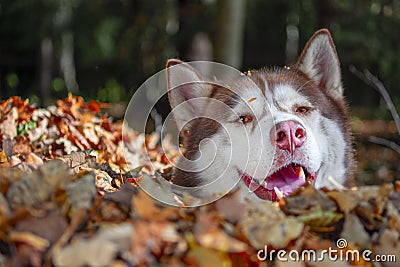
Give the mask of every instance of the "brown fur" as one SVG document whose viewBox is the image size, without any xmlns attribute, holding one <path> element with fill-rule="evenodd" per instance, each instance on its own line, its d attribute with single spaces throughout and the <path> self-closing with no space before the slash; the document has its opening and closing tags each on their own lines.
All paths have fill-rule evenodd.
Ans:
<svg viewBox="0 0 400 267">
<path fill-rule="evenodd" d="M 336 99 L 331 96 L 325 89 L 326 80 L 323 78 L 318 84 L 299 68 L 307 50 L 314 39 L 320 34 L 326 34 L 337 58 L 336 51 L 331 37 L 328 31 L 324 29 L 315 33 L 307 44 L 299 58 L 298 62 L 290 68 L 276 68 L 268 70 L 253 71 L 249 72 L 247 76 L 260 88 L 265 96 L 265 83 L 270 91 L 275 89 L 276 85 L 284 83 L 296 88 L 320 111 L 322 115 L 336 122 L 343 130 L 343 134 L 347 144 L 346 151 L 346 158 L 345 162 L 347 181 L 347 185 L 354 185 L 354 180 L 352 179 L 355 166 L 352 144 L 353 140 L 350 127 L 348 107 L 344 98 Z M 206 118 L 194 119 L 188 128 L 183 138 L 184 156 L 192 161 L 198 150 L 200 141 L 205 138 L 213 135 L 219 130 L 220 126 L 217 122 Z M 209 97 L 217 99 L 232 107 L 236 104 L 237 97 L 233 91 L 226 89 L 221 86 L 213 86 Z M 196 173 L 186 172 L 176 168 L 174 180 L 175 184 L 187 186 L 197 186 L 200 182 L 196 177 Z M 229 82 L 237 88 L 246 88 L 242 83 L 247 81 L 247 78 L 239 78 L 239 80 Z M 172 65 L 178 64 L 178 61 L 170 61 L 168 67 Z"/>
</svg>

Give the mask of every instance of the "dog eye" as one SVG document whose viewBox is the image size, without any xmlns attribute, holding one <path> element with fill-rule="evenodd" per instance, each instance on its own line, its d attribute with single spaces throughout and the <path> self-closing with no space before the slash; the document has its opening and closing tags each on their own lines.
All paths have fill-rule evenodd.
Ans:
<svg viewBox="0 0 400 267">
<path fill-rule="evenodd" d="M 239 115 L 239 120 L 240 122 L 246 124 L 244 123 L 248 123 L 252 121 L 253 119 L 254 118 L 250 115 L 241 115 L 240 117 Z"/>
<path fill-rule="evenodd" d="M 312 108 L 310 107 L 304 106 L 300 106 L 295 108 L 295 112 L 301 114 L 305 114 L 309 112 L 309 110 L 310 112 Z"/>
</svg>

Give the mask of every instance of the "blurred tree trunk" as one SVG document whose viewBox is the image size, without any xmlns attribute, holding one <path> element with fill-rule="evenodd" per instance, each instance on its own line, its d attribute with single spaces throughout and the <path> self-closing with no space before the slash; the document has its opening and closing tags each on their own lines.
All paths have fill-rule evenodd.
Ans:
<svg viewBox="0 0 400 267">
<path fill-rule="evenodd" d="M 72 9 L 73 2 L 69 0 L 59 0 L 59 4 L 58 11 L 56 15 L 57 26 L 61 29 L 62 33 L 61 38 L 61 49 L 60 68 L 64 78 L 65 83 L 67 90 L 75 93 L 79 90 L 78 85 L 76 79 L 76 71 L 74 57 L 74 39 L 72 31 L 70 30 L 70 26 L 72 18 L 73 8 Z"/>
<path fill-rule="evenodd" d="M 243 43 L 245 19 L 245 0 L 219 0 L 217 3 L 217 16 L 216 35 L 214 45 L 214 59 L 218 62 L 224 63 L 231 66 L 239 69 L 242 67 L 243 53 Z"/>
<path fill-rule="evenodd" d="M 288 4 L 289 9 L 287 13 L 286 20 L 286 49 L 285 53 L 286 57 L 285 63 L 289 65 L 293 64 L 297 60 L 299 48 L 299 4 L 293 1 Z"/>
<path fill-rule="evenodd" d="M 74 41 L 72 32 L 68 31 L 62 34 L 62 47 L 60 63 L 60 67 L 63 74 L 66 86 L 68 90 L 74 93 L 78 91 L 78 85 L 76 79 L 76 72 L 74 58 Z"/>
<path fill-rule="evenodd" d="M 53 43 L 51 39 L 50 38 L 46 38 L 41 41 L 41 50 L 40 73 L 40 90 L 41 98 L 43 102 L 44 106 L 46 106 L 50 104 L 49 102 L 51 98 L 51 89 L 52 71 L 53 49 Z"/>
</svg>

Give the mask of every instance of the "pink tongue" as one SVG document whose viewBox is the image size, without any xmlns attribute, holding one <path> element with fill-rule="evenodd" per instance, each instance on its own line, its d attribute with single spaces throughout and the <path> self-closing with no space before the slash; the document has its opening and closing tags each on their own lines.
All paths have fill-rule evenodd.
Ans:
<svg viewBox="0 0 400 267">
<path fill-rule="evenodd" d="M 295 171 L 292 166 L 293 165 L 288 165 L 280 170 L 269 177 L 268 176 L 267 185 L 267 189 L 272 190 L 276 187 L 280 189 L 285 192 L 290 190 L 290 192 L 299 187 L 305 183 L 305 180 L 297 175 Z"/>
</svg>

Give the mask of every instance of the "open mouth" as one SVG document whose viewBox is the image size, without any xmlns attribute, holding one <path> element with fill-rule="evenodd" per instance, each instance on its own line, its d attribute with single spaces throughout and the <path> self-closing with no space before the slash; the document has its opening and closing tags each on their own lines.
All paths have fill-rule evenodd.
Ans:
<svg viewBox="0 0 400 267">
<path fill-rule="evenodd" d="M 314 183 L 315 179 L 315 174 L 310 173 L 304 166 L 294 163 L 288 165 L 283 167 L 274 173 L 264 179 L 265 180 L 261 183 L 253 178 L 247 174 L 242 172 L 242 178 L 247 187 L 252 191 L 260 198 L 265 200 L 276 201 L 290 194 L 295 190 L 307 182 Z"/>
</svg>

